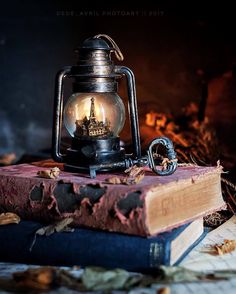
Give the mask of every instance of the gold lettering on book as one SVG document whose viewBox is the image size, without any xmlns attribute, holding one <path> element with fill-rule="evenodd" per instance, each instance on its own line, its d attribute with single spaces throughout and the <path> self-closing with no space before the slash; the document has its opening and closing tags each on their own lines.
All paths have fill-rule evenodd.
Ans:
<svg viewBox="0 0 236 294">
<path fill-rule="evenodd" d="M 150 256 L 150 267 L 157 267 L 162 263 L 163 253 L 163 245 L 158 243 L 150 243 L 150 248 L 149 252 Z"/>
</svg>

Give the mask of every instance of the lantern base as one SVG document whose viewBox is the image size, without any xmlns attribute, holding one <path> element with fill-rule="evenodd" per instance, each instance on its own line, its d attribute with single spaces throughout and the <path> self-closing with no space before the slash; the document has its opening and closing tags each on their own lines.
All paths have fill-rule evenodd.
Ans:
<svg viewBox="0 0 236 294">
<path fill-rule="evenodd" d="M 120 142 L 119 137 L 110 137 L 106 139 L 84 138 L 81 137 L 79 138 L 74 137 L 72 140 L 72 144 L 71 148 L 67 149 L 67 154 L 64 168 L 66 171 L 77 172 L 88 172 L 92 169 L 90 167 L 94 165 L 104 165 L 109 166 L 109 168 L 99 169 L 102 171 L 107 171 L 117 169 L 116 162 L 120 162 L 125 160 L 125 150 L 120 147 Z"/>
</svg>

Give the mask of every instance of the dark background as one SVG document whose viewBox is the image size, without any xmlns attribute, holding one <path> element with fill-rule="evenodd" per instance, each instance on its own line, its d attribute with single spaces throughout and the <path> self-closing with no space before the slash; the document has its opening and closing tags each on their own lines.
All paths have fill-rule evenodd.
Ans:
<svg viewBox="0 0 236 294">
<path fill-rule="evenodd" d="M 180 113 L 182 108 L 192 101 L 198 103 L 200 99 L 201 87 L 199 72 L 203 71 L 210 82 L 217 82 L 227 72 L 231 82 L 234 86 L 232 71 L 236 63 L 235 21 L 234 9 L 225 2 L 218 5 L 215 3 L 208 7 L 198 2 L 183 5 L 177 4 L 168 5 L 161 3 L 150 4 L 146 1 L 139 5 L 123 4 L 101 1 L 95 4 L 83 3 L 79 1 L 1 1 L 0 18 L 0 87 L 1 91 L 0 104 L 0 154 L 16 151 L 18 158 L 24 154 L 37 152 L 50 149 L 51 143 L 52 116 L 55 74 L 62 66 L 75 64 L 76 60 L 73 49 L 85 39 L 99 33 L 108 34 L 116 41 L 125 57 L 124 64 L 132 69 L 136 75 L 138 101 L 141 120 L 145 117 L 145 113 L 151 110 L 176 113 Z M 231 147 L 228 152 L 234 152 L 235 144 L 234 134 L 235 124 L 235 104 L 234 87 L 225 93 L 224 86 L 215 91 L 219 97 L 215 100 L 211 96 L 209 115 L 219 134 L 219 139 L 224 141 Z M 126 96 L 123 82 L 121 88 L 121 95 Z M 220 119 L 224 107 L 225 118 Z"/>
</svg>

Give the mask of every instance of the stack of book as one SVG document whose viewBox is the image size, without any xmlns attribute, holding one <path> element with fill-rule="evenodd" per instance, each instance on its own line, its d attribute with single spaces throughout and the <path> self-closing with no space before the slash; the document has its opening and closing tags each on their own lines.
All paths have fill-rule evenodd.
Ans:
<svg viewBox="0 0 236 294">
<path fill-rule="evenodd" d="M 223 208 L 225 204 L 222 198 L 221 187 L 221 167 L 182 166 L 171 176 L 161 177 L 147 171 L 144 178 L 140 183 L 132 185 L 114 184 L 109 179 L 115 175 L 101 174 L 95 179 L 91 179 L 85 175 L 79 175 L 62 171 L 57 179 L 46 179 L 38 176 L 38 172 L 49 168 L 27 164 L 18 165 L 0 168 L 0 206 L 1 212 L 13 212 L 19 215 L 23 220 L 18 224 L 0 226 L 0 261 L 6 261 L 39 264 L 71 266 L 75 265 L 86 266 L 92 265 L 110 268 L 118 267 L 133 271 L 146 271 L 161 265 L 177 265 L 189 251 L 204 237 L 203 216 Z M 47 223 L 58 221 L 72 216 L 75 230 L 69 233 L 65 232 L 56 233 L 49 236 L 44 235 L 35 237 L 36 231 Z"/>
</svg>

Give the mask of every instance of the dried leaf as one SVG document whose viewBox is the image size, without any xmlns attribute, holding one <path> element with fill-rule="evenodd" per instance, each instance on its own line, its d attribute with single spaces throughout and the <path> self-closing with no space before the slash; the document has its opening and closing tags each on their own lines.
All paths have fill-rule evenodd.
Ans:
<svg viewBox="0 0 236 294">
<path fill-rule="evenodd" d="M 106 182 L 110 184 L 121 184 L 122 183 L 122 179 L 120 177 L 116 176 L 113 177 L 105 179 Z"/>
<path fill-rule="evenodd" d="M 132 166 L 128 168 L 123 172 L 127 173 L 131 173 L 129 172 L 135 167 L 137 166 L 135 165 L 136 166 Z"/>
<path fill-rule="evenodd" d="M 164 288 L 160 288 L 157 290 L 157 294 L 170 294 L 171 292 L 170 288 L 168 287 L 162 287 Z"/>
<path fill-rule="evenodd" d="M 138 274 L 136 275 L 132 275 L 128 272 L 122 269 L 106 270 L 102 268 L 98 267 L 86 267 L 82 275 L 82 281 L 86 289 L 96 291 L 103 291 L 112 290 L 127 289 L 135 285 L 140 281 L 142 276 Z"/>
<path fill-rule="evenodd" d="M 86 289 L 82 282 L 80 278 L 81 276 L 81 270 L 79 269 L 74 269 L 74 266 L 72 272 L 69 270 L 65 269 L 61 269 L 57 272 L 58 274 L 58 279 L 60 282 L 60 286 L 62 286 L 68 288 L 73 289 L 73 291 L 78 291 L 79 293 L 87 291 L 86 290 Z"/>
<path fill-rule="evenodd" d="M 135 165 L 133 166 L 132 166 L 124 171 L 127 175 L 128 174 L 129 177 L 135 177 L 139 175 L 139 174 L 143 172 L 143 167 L 139 167 Z"/>
<path fill-rule="evenodd" d="M 128 184 L 128 177 L 120 177 L 116 176 L 114 177 L 105 179 L 105 182 L 111 184 Z"/>
<path fill-rule="evenodd" d="M 161 161 L 162 169 L 162 170 L 166 170 L 168 166 L 169 162 L 169 159 L 167 158 L 163 158 L 162 163 Z"/>
<path fill-rule="evenodd" d="M 210 272 L 203 271 L 201 272 L 197 271 L 193 271 L 182 267 L 176 266 L 160 266 L 160 268 L 155 271 L 155 276 L 150 276 L 138 274 L 133 274 L 121 269 L 107 270 L 103 268 L 95 267 L 86 267 L 82 275 L 82 281 L 85 287 L 89 290 L 99 291 L 116 290 L 125 290 L 135 287 L 151 287 L 153 288 L 158 287 L 158 291 L 160 291 L 160 283 L 186 282 L 207 281 L 221 280 L 230 279 L 236 276 L 236 271 L 232 270 L 220 271 L 208 271 Z M 168 287 L 164 287 L 161 292 L 156 293 L 170 293 L 170 289 Z"/>
<path fill-rule="evenodd" d="M 131 167 L 130 168 L 125 170 L 125 174 L 126 172 L 128 175 L 125 180 L 124 184 L 131 185 L 140 183 L 144 177 L 145 173 L 143 167 L 139 167 L 135 165 Z"/>
<path fill-rule="evenodd" d="M 199 280 L 199 277 L 200 273 L 182 267 L 174 266 L 160 266 L 159 271 L 157 277 L 153 282 L 166 282 L 170 283 L 175 282 L 173 283 L 180 282 L 191 282 Z"/>
<path fill-rule="evenodd" d="M 66 218 L 62 220 L 50 225 L 43 227 L 39 229 L 35 232 L 35 236 L 30 248 L 30 252 L 31 251 L 36 241 L 37 235 L 44 236 L 42 235 L 48 236 L 56 232 L 72 232 L 75 230 L 72 228 L 70 228 L 67 226 L 73 222 L 73 218 Z"/>
<path fill-rule="evenodd" d="M 214 281 L 231 279 L 236 276 L 236 270 L 225 270 L 195 271 L 191 270 L 178 266 L 170 266 L 172 267 L 164 266 L 160 266 L 160 271 L 157 277 L 152 283 L 159 283 L 160 281 L 163 283 L 181 282 L 182 283 L 186 282 L 205 281 Z"/>
<path fill-rule="evenodd" d="M 10 165 L 14 162 L 16 158 L 16 154 L 14 153 L 8 153 L 10 154 L 5 154 L 0 157 L 0 165 Z"/>
<path fill-rule="evenodd" d="M 20 287 L 35 289 L 46 290 L 50 289 L 51 287 L 55 282 L 56 275 L 56 271 L 54 268 L 46 267 L 40 267 L 42 268 L 33 269 L 29 269 L 23 272 L 21 272 L 13 273 L 13 277 L 14 279 Z"/>
<path fill-rule="evenodd" d="M 18 224 L 20 221 L 20 217 L 14 213 L 6 212 L 8 213 L 4 213 L 0 214 L 0 225 L 12 224 L 13 223 Z"/>
<path fill-rule="evenodd" d="M 145 172 L 143 170 L 142 172 L 134 177 L 127 177 L 123 180 L 123 184 L 130 185 L 132 185 L 140 183 L 144 177 L 145 176 Z"/>
<path fill-rule="evenodd" d="M 173 159 L 171 160 L 168 158 L 163 158 L 162 163 L 161 161 L 162 170 L 166 170 L 168 166 L 168 164 L 169 164 L 173 162 L 177 161 L 177 159 Z"/>
<path fill-rule="evenodd" d="M 55 286 L 63 287 L 72 289 L 75 291 L 82 291 L 91 290 L 107 292 L 114 290 L 123 290 L 136 289 L 133 287 L 151 287 L 153 290 L 156 289 L 156 293 L 169 294 L 171 289 L 168 287 L 163 287 L 159 284 L 178 282 L 184 283 L 188 282 L 205 281 L 211 281 L 228 280 L 236 277 L 236 272 L 235 270 L 194 271 L 182 267 L 166 266 L 161 266 L 153 272 L 156 274 L 151 276 L 142 274 L 128 272 L 122 269 L 107 270 L 99 267 L 85 267 L 84 271 L 82 272 L 75 269 L 65 269 L 46 267 L 42 267 L 35 269 L 29 269 L 23 272 L 13 273 L 14 281 L 11 282 L 13 286 L 22 292 L 22 287 L 43 290 L 47 290 Z"/>
<path fill-rule="evenodd" d="M 141 173 L 135 177 L 134 182 L 134 184 L 137 184 L 142 181 L 145 175 L 145 172 L 143 172 Z"/>
<path fill-rule="evenodd" d="M 62 220 L 53 224 L 43 227 L 36 231 L 36 234 L 40 235 L 44 235 L 48 236 L 54 233 L 55 232 L 60 232 L 64 231 L 67 227 L 67 226 L 73 222 L 73 218 L 66 218 Z"/>
<path fill-rule="evenodd" d="M 117 184 L 130 185 L 137 184 L 141 182 L 145 175 L 145 173 L 142 168 L 141 170 L 140 168 L 139 173 L 138 173 L 134 176 L 119 177 L 117 176 L 110 178 L 105 179 L 105 182 L 111 184 Z"/>
<path fill-rule="evenodd" d="M 37 172 L 37 174 L 38 176 L 43 178 L 54 179 L 58 178 L 58 177 L 60 173 L 60 169 L 57 167 L 55 167 L 49 170 L 41 170 Z"/>
<path fill-rule="evenodd" d="M 231 252 L 235 250 L 236 248 L 236 240 L 224 240 L 224 243 L 220 245 L 215 245 L 214 247 L 218 255 L 223 255 Z"/>
</svg>

